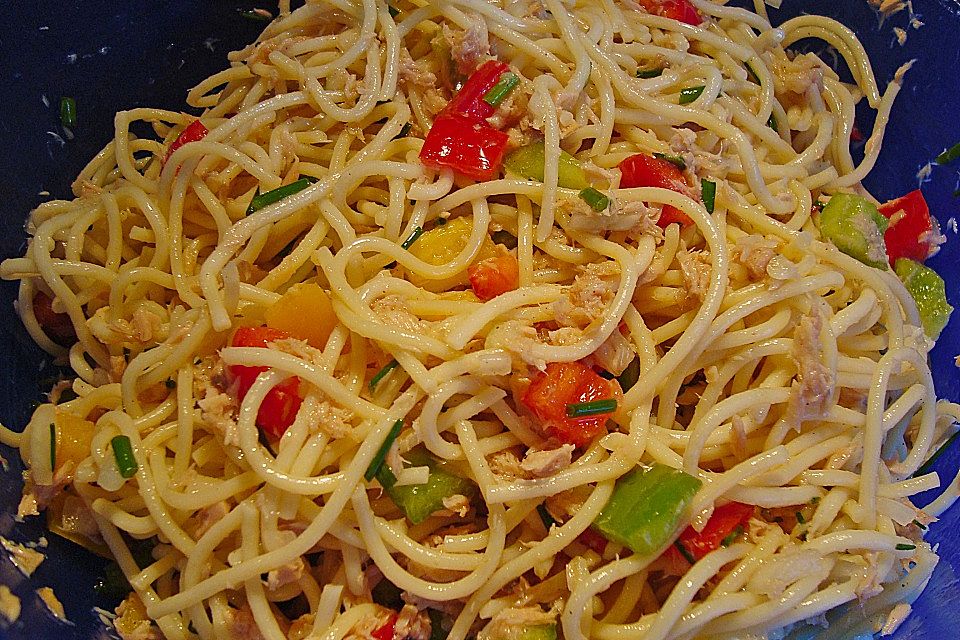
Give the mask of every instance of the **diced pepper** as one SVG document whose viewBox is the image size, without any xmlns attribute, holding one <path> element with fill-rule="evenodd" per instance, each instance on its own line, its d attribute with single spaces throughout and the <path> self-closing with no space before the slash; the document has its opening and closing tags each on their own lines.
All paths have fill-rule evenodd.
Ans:
<svg viewBox="0 0 960 640">
<path fill-rule="evenodd" d="M 844 253 L 868 265 L 881 269 L 887 269 L 887 260 L 884 242 L 884 233 L 889 225 L 888 220 L 879 213 L 875 205 L 865 198 L 857 195 L 843 193 L 834 195 L 824 207 L 819 216 L 819 226 L 822 234 Z"/>
<path fill-rule="evenodd" d="M 906 258 L 920 262 L 924 261 L 934 253 L 938 247 L 939 231 L 934 220 L 930 215 L 929 208 L 921 191 L 917 189 L 901 197 L 878 206 L 878 212 L 888 219 L 890 223 L 884 235 L 884 240 L 890 265 L 894 265 L 899 258 Z"/>
<path fill-rule="evenodd" d="M 622 174 L 620 188 L 649 187 L 660 187 L 687 194 L 688 188 L 681 169 L 671 162 L 663 159 L 644 154 L 635 154 L 623 160 L 619 165 Z M 670 205 L 664 205 L 657 225 L 663 228 L 674 222 L 679 223 L 683 227 L 693 224 L 692 220 L 679 209 Z"/>
<path fill-rule="evenodd" d="M 511 254 L 506 253 L 485 259 L 470 265 L 467 270 L 472 289 L 479 299 L 483 301 L 488 301 L 508 291 L 517 289 L 519 285 L 519 267 L 517 259 Z"/>
<path fill-rule="evenodd" d="M 680 21 L 695 26 L 700 25 L 703 20 L 693 5 L 687 0 L 640 0 L 640 4 L 650 13 L 656 15 Z"/>
<path fill-rule="evenodd" d="M 894 270 L 916 303 L 925 334 L 935 341 L 949 320 L 953 307 L 947 302 L 944 280 L 933 270 L 913 260 L 901 258 L 894 264 Z"/>
<path fill-rule="evenodd" d="M 264 398 L 257 415 L 256 423 L 264 432 L 275 438 L 279 438 L 293 422 L 302 402 L 299 392 L 299 378 L 291 377 L 272 388 Z M 237 347 L 267 347 L 268 343 L 291 337 L 287 332 L 271 327 L 239 327 L 234 335 L 231 344 Z M 260 373 L 266 371 L 268 367 L 254 367 L 239 365 L 232 365 L 229 370 L 238 382 L 238 397 L 242 400 Z"/>
<path fill-rule="evenodd" d="M 442 111 L 442 115 L 460 115 L 479 123 L 484 121 L 495 113 L 497 107 L 483 100 L 484 96 L 497 85 L 502 75 L 509 72 L 509 65 L 495 60 L 489 60 L 479 67 L 469 78 L 460 90 L 446 106 Z"/>
<path fill-rule="evenodd" d="M 652 554 L 662 547 L 677 530 L 685 509 L 702 484 L 700 480 L 683 472 L 655 462 L 651 468 L 635 468 L 617 480 L 612 496 L 595 521 L 594 526 L 608 539 L 621 544 L 642 555 Z"/>
<path fill-rule="evenodd" d="M 46 335 L 55 343 L 66 348 L 76 342 L 77 338 L 71 319 L 68 314 L 54 312 L 52 308 L 52 299 L 42 291 L 38 291 L 33 297 L 33 308 L 34 316 Z"/>
<path fill-rule="evenodd" d="M 398 619 L 398 613 L 393 613 L 383 625 L 371 632 L 372 637 L 378 640 L 393 640 L 396 622 Z"/>
<path fill-rule="evenodd" d="M 324 289 L 315 283 L 299 283 L 287 290 L 275 303 L 265 310 L 264 316 L 268 327 L 278 329 L 287 333 L 292 337 L 303 340 L 317 349 L 323 349 L 333 329 L 337 326 L 338 322 L 328 295 Z"/>
<path fill-rule="evenodd" d="M 689 564 L 690 557 L 695 562 L 722 546 L 725 540 L 738 531 L 745 531 L 748 522 L 755 510 L 753 506 L 735 502 L 731 502 L 716 508 L 702 531 L 698 532 L 691 526 L 684 530 L 680 535 L 674 546 L 669 548 L 665 554 L 668 560 L 676 567 L 683 567 Z M 681 574 L 686 571 L 680 570 Z"/>
<path fill-rule="evenodd" d="M 199 119 L 195 120 L 183 130 L 170 146 L 167 151 L 164 158 L 164 164 L 174 152 L 186 144 L 198 141 L 205 137 L 209 132 L 208 130 Z"/>
<path fill-rule="evenodd" d="M 94 423 L 72 413 L 58 410 L 55 415 L 55 469 L 70 461 L 75 466 L 90 455 L 90 448 L 96 428 Z"/>
<path fill-rule="evenodd" d="M 563 442 L 581 447 L 587 445 L 596 437 L 606 432 L 606 422 L 611 413 L 605 413 L 576 417 L 567 417 L 567 405 L 613 398 L 618 399 L 623 396 L 619 384 L 614 380 L 606 380 L 582 362 L 561 363 L 555 362 L 547 365 L 546 370 L 536 376 L 522 397 L 522 402 L 543 424 L 547 434 Z"/>
<path fill-rule="evenodd" d="M 495 631 L 487 635 L 488 640 L 557 640 L 557 629 L 556 624 L 551 623 L 547 624 L 524 624 L 497 625 Z"/>
<path fill-rule="evenodd" d="M 504 162 L 508 172 L 526 179 L 530 179 L 542 182 L 544 180 L 545 152 L 544 142 L 541 140 L 519 148 L 508 154 Z M 558 186 L 579 191 L 590 186 L 579 160 L 565 151 L 561 150 L 558 166 Z"/>
<path fill-rule="evenodd" d="M 408 249 L 411 254 L 428 264 L 439 266 L 450 262 L 466 247 L 473 228 L 473 218 L 470 214 L 449 220 L 446 224 L 436 226 L 422 234 Z M 446 291 L 453 287 L 469 283 L 467 270 L 443 279 L 426 279 L 413 273 L 409 273 L 409 280 L 416 285 L 432 291 Z M 474 262 L 479 262 L 499 255 L 490 237 L 485 236 Z"/>
<path fill-rule="evenodd" d="M 420 152 L 420 160 L 425 166 L 436 169 L 448 167 L 468 177 L 481 181 L 492 179 L 497 175 L 505 153 L 508 140 L 508 134 L 461 115 L 446 114 L 436 117 Z"/>
<path fill-rule="evenodd" d="M 403 456 L 414 466 L 426 466 L 430 469 L 427 483 L 401 486 L 389 483 L 384 484 L 385 491 L 413 524 L 419 524 L 437 511 L 444 509 L 443 499 L 456 495 L 461 495 L 471 498 L 476 494 L 476 487 L 472 482 L 449 471 L 445 464 L 437 460 L 423 451 L 414 449 Z M 378 474 L 378 480 L 385 471 L 392 474 L 387 466 L 383 464 Z"/>
</svg>

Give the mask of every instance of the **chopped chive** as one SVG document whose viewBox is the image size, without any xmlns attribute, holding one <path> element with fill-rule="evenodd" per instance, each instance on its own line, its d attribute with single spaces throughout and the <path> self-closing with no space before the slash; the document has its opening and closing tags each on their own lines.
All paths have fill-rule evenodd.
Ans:
<svg viewBox="0 0 960 640">
<path fill-rule="evenodd" d="M 269 22 L 274 18 L 266 9 L 252 9 L 252 10 L 239 11 L 241 17 L 249 20 L 261 22 Z"/>
<path fill-rule="evenodd" d="M 669 162 L 677 167 L 681 170 L 685 170 L 687 167 L 686 163 L 683 158 L 677 155 L 666 154 L 664 153 L 656 152 L 652 155 L 659 159 Z"/>
<path fill-rule="evenodd" d="M 950 163 L 960 157 L 960 142 L 945 150 L 936 157 L 936 162 L 941 165 L 945 165 Z"/>
<path fill-rule="evenodd" d="M 588 187 L 579 191 L 579 197 L 591 207 L 594 211 L 599 212 L 606 210 L 610 203 L 609 197 L 592 187 Z"/>
<path fill-rule="evenodd" d="M 696 559 L 680 540 L 675 540 L 674 545 L 683 557 L 692 565 L 696 564 Z"/>
<path fill-rule="evenodd" d="M 507 72 L 501 75 L 497 83 L 483 96 L 482 100 L 489 105 L 493 107 L 498 107 L 509 94 L 519 83 L 519 77 L 515 74 L 511 72 Z"/>
<path fill-rule="evenodd" d="M 55 472 L 56 464 L 56 428 L 54 423 L 49 423 L 50 441 L 50 467 L 52 472 Z"/>
<path fill-rule="evenodd" d="M 175 380 L 171 378 L 167 378 L 165 381 L 165 385 L 167 389 L 175 389 L 177 385 L 176 381 Z"/>
<path fill-rule="evenodd" d="M 747 71 L 750 78 L 757 84 L 762 84 L 758 76 L 749 62 L 744 62 L 744 65 Z"/>
<path fill-rule="evenodd" d="M 368 384 L 370 390 L 373 391 L 378 384 L 395 368 L 399 365 L 398 360 L 392 360 L 379 371 L 375 375 Z"/>
<path fill-rule="evenodd" d="M 124 478 L 130 478 L 134 476 L 139 468 L 133 452 L 130 439 L 124 435 L 118 435 L 111 439 L 111 445 L 113 449 L 115 460 L 121 476 Z"/>
<path fill-rule="evenodd" d="M 723 547 L 727 547 L 734 543 L 744 532 L 742 525 L 738 525 L 731 533 L 722 539 L 721 544 Z"/>
<path fill-rule="evenodd" d="M 820 496 L 815 496 L 810 500 L 809 504 L 814 505 L 818 505 L 821 499 Z"/>
<path fill-rule="evenodd" d="M 632 388 L 639 381 L 640 369 L 640 360 L 636 356 L 617 378 L 622 390 L 625 392 Z"/>
<path fill-rule="evenodd" d="M 663 68 L 653 68 L 649 69 L 638 69 L 636 73 L 637 78 L 647 79 L 661 76 L 664 70 Z"/>
<path fill-rule="evenodd" d="M 572 418 L 584 417 L 605 414 L 614 412 L 617 407 L 617 400 L 612 398 L 587 402 L 567 404 L 566 415 Z"/>
<path fill-rule="evenodd" d="M 901 551 L 912 550 L 916 549 L 916 545 L 908 544 L 897 544 L 895 548 L 896 550 Z"/>
<path fill-rule="evenodd" d="M 700 97 L 706 86 L 700 86 L 685 88 L 680 91 L 679 98 L 679 104 L 683 105 L 691 103 Z"/>
<path fill-rule="evenodd" d="M 412 234 L 401 244 L 402 249 L 408 250 L 416 241 L 420 237 L 424 231 L 422 227 L 416 226 Z"/>
<path fill-rule="evenodd" d="M 913 520 L 913 524 L 915 525 L 922 530 L 926 530 L 929 528 L 928 527 L 917 520 Z"/>
<path fill-rule="evenodd" d="M 403 426 L 403 419 L 396 421 L 391 428 L 384 441 L 376 453 L 364 475 L 364 477 L 367 481 L 371 481 L 377 475 L 385 460 L 387 453 L 399 434 Z"/>
<path fill-rule="evenodd" d="M 388 11 L 391 17 L 395 18 L 399 15 L 400 11 L 395 7 L 391 5 L 388 5 Z"/>
<path fill-rule="evenodd" d="M 550 513 L 544 504 L 540 503 L 536 508 L 538 514 L 546 530 L 549 532 L 552 526 L 560 524 Z"/>
<path fill-rule="evenodd" d="M 714 181 L 704 179 L 701 182 L 701 194 L 705 209 L 708 213 L 713 214 L 715 207 L 716 185 Z"/>
<path fill-rule="evenodd" d="M 797 511 L 795 515 L 797 522 L 801 524 L 805 524 L 806 520 L 802 513 L 803 512 Z"/>
<path fill-rule="evenodd" d="M 66 127 L 75 127 L 77 124 L 77 108 L 75 99 L 71 97 L 62 97 L 60 101 L 60 117 L 62 125 Z"/>
<path fill-rule="evenodd" d="M 960 430 L 951 436 L 916 472 L 913 477 L 917 477 L 925 474 L 931 470 L 936 461 L 952 444 L 960 435 Z"/>
<path fill-rule="evenodd" d="M 406 137 L 410 132 L 412 128 L 412 124 L 410 122 L 406 122 L 402 127 L 399 133 L 393 138 L 394 140 Z"/>
<path fill-rule="evenodd" d="M 778 127 L 778 123 L 773 113 L 771 113 L 766 124 L 770 128 L 775 132 L 779 133 Z"/>
<path fill-rule="evenodd" d="M 246 213 L 249 215 L 267 206 L 275 203 L 299 192 L 318 180 L 311 176 L 305 176 L 291 183 L 264 193 L 260 193 L 256 194 L 249 205 Z"/>
</svg>

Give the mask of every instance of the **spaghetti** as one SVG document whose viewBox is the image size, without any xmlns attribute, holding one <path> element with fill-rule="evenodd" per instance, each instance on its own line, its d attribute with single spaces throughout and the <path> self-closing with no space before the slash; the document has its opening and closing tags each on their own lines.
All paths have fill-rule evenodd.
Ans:
<svg viewBox="0 0 960 640">
<path fill-rule="evenodd" d="M 837 250 L 818 226 L 824 202 L 843 191 L 875 204 L 859 183 L 875 163 L 905 68 L 882 90 L 861 45 L 847 28 L 825 17 L 802 16 L 772 28 L 760 1 L 753 12 L 703 0 L 541 2 L 313 0 L 294 10 L 286 3 L 255 44 L 231 55 L 231 67 L 201 82 L 187 97 L 200 117 L 147 108 L 117 114 L 115 137 L 74 182 L 75 200 L 44 203 L 30 215 L 28 251 L 0 265 L 0 276 L 20 280 L 19 315 L 38 345 L 69 362 L 77 378 L 57 386 L 20 434 L 2 431 L 29 467 L 21 516 L 46 508 L 51 528 L 115 558 L 132 588 L 114 623 L 124 638 L 556 638 L 575 639 L 777 637 L 860 599 L 866 624 L 896 624 L 925 584 L 937 560 L 922 531 L 956 498 L 952 489 L 922 512 L 909 496 L 940 485 L 936 474 L 916 472 L 955 428 L 960 407 L 935 398 L 920 308 L 894 273 Z M 818 38 L 837 50 L 854 77 L 849 84 L 815 56 L 785 50 L 800 38 Z M 856 104 L 863 99 L 877 114 L 862 162 L 854 162 L 849 147 Z M 131 133 L 138 122 L 152 126 L 156 140 Z M 849 638 L 842 620 L 824 633 Z"/>
</svg>

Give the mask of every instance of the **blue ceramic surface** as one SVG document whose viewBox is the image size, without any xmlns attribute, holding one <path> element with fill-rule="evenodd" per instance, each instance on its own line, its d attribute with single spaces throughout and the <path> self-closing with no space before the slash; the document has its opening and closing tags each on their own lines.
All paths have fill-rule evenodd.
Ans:
<svg viewBox="0 0 960 640">
<path fill-rule="evenodd" d="M 185 90 L 225 64 L 226 53 L 251 41 L 262 26 L 240 17 L 238 10 L 256 6 L 251 2 L 116 0 L 44 0 L 37 2 L 5 2 L 0 10 L 5 28 L 0 41 L 0 259 L 21 254 L 24 244 L 23 222 L 29 210 L 42 201 L 41 191 L 68 198 L 71 179 L 111 137 L 114 112 L 143 105 L 183 110 Z M 785 0 L 783 9 L 770 12 L 775 23 L 801 12 L 831 14 L 855 30 L 871 55 L 878 80 L 883 87 L 901 63 L 917 58 L 897 103 L 878 165 L 865 183 L 880 200 L 897 196 L 918 186 L 917 172 L 947 146 L 960 141 L 960 3 L 956 0 L 912 0 L 923 28 L 909 28 L 905 11 L 881 23 L 865 0 Z M 104 561 L 50 534 L 48 557 L 31 579 L 25 579 L 1 553 L 0 580 L 22 599 L 23 612 L 18 623 L 0 629 L 0 640 L 47 638 L 82 640 L 111 637 L 103 630 L 92 607 L 114 605 L 98 598 L 93 588 Z M 14 312 L 15 284 L 1 283 L 0 288 L 0 350 L 6 360 L 0 368 L 0 422 L 20 429 L 38 399 L 58 372 L 27 336 Z M 929 539 L 940 544 L 941 562 L 912 616 L 894 636 L 895 640 L 938 640 L 957 637 L 960 626 L 960 508 L 932 527 Z M 934 166 L 923 190 L 949 241 L 930 264 L 946 277 L 950 302 L 960 309 L 960 240 L 950 219 L 960 219 L 960 200 L 952 194 L 960 187 L 960 162 L 948 167 Z M 0 481 L 0 535 L 23 542 L 38 540 L 44 532 L 37 518 L 20 525 L 12 517 L 19 499 L 21 466 L 16 452 L 1 448 L 10 465 Z M 953 360 L 960 351 L 960 317 L 955 317 L 931 355 L 939 396 L 960 401 L 960 376 Z M 80 121 L 73 140 L 63 140 L 57 106 L 62 95 L 75 97 Z M 70 625 L 55 622 L 33 592 L 38 586 L 52 586 L 65 605 Z M 960 445 L 937 460 L 936 469 L 946 481 L 952 478 L 960 461 Z M 906 45 L 896 44 L 892 29 L 895 25 L 908 29 Z M 868 113 L 860 126 L 869 131 Z"/>
</svg>

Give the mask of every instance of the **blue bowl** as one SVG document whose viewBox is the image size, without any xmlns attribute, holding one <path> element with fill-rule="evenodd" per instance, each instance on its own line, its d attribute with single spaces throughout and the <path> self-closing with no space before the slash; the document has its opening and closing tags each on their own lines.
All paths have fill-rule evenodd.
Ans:
<svg viewBox="0 0 960 640">
<path fill-rule="evenodd" d="M 0 259 L 20 255 L 26 243 L 22 225 L 30 209 L 49 197 L 70 197 L 69 184 L 86 162 L 112 138 L 114 112 L 144 105 L 183 110 L 186 89 L 225 65 L 225 54 L 254 40 L 262 25 L 243 18 L 239 11 L 257 6 L 252 2 L 175 2 L 91 0 L 69 3 L 44 1 L 5 3 L 3 14 L 8 27 L 0 43 L 4 77 L 0 89 L 0 178 L 4 205 L 0 223 Z M 960 141 L 960 57 L 956 53 L 956 34 L 960 27 L 960 4 L 955 0 L 913 0 L 922 28 L 910 29 L 906 10 L 881 23 L 865 0 L 785 1 L 782 10 L 770 10 L 775 23 L 802 12 L 832 15 L 854 29 L 870 54 L 878 80 L 884 86 L 901 63 L 916 58 L 895 108 L 878 165 L 865 184 L 882 201 L 918 187 L 917 172 L 946 147 Z M 105 562 L 57 536 L 47 535 L 47 559 L 30 579 L 23 577 L 4 554 L 0 554 L 0 581 L 22 599 L 23 611 L 18 623 L 0 630 L 0 640 L 43 638 L 82 640 L 108 637 L 94 607 L 115 605 L 99 597 L 94 588 Z M 0 350 L 10 360 L 0 371 L 0 422 L 18 429 L 26 422 L 33 406 L 60 372 L 28 337 L 12 308 L 17 285 L 0 282 L 0 297 L 7 312 L 0 316 Z M 940 544 L 941 562 L 910 618 L 893 637 L 902 640 L 936 640 L 959 636 L 960 508 L 933 526 L 928 539 Z M 960 162 L 947 168 L 935 165 L 923 190 L 949 241 L 930 264 L 947 279 L 949 300 L 960 308 L 960 241 L 951 219 L 960 217 L 960 200 L 954 193 L 960 185 Z M 17 524 L 13 518 L 20 495 L 21 466 L 17 453 L 4 447 L 1 453 L 9 462 L 0 485 L 0 535 L 22 542 L 38 540 L 45 532 L 38 518 Z M 960 376 L 953 360 L 960 351 L 960 317 L 944 333 L 931 358 L 939 396 L 960 401 Z M 73 140 L 63 140 L 58 108 L 61 96 L 75 97 L 79 121 Z M 70 624 L 54 621 L 33 590 L 50 585 L 63 602 Z M 939 458 L 935 466 L 944 482 L 951 481 L 960 462 L 959 445 Z M 904 27 L 909 35 L 904 46 L 897 45 L 892 27 Z M 869 131 L 869 113 L 860 124 Z"/>
</svg>

